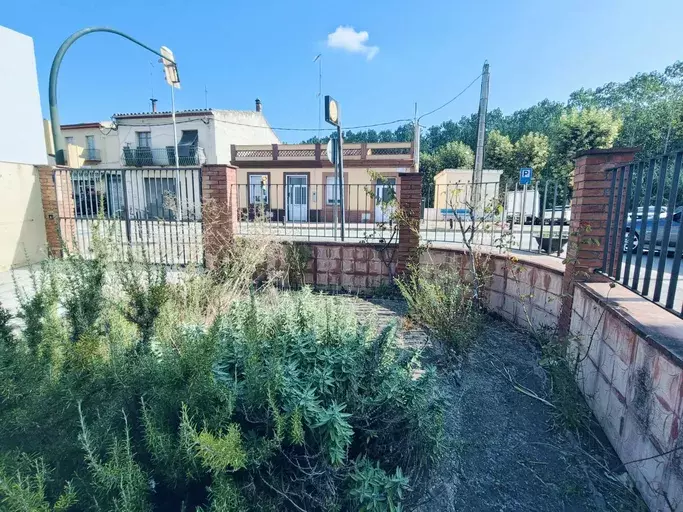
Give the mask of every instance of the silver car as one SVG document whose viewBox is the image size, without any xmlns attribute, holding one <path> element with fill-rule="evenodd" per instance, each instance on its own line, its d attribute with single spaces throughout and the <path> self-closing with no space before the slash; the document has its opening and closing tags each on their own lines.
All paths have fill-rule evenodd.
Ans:
<svg viewBox="0 0 683 512">
<path fill-rule="evenodd" d="M 631 227 L 630 216 L 627 222 L 624 239 L 624 252 L 632 251 L 636 252 L 642 243 L 644 249 L 651 249 L 651 235 L 655 219 L 649 216 L 645 221 L 645 233 L 641 241 L 641 233 L 643 220 L 642 217 L 636 220 L 632 240 L 628 240 Z M 679 234 L 683 212 L 683 205 L 674 211 L 671 221 L 671 227 L 667 253 L 674 253 Z M 665 211 L 658 220 L 658 225 L 655 243 L 653 249 L 657 251 L 661 251 L 667 219 L 667 215 Z"/>
</svg>

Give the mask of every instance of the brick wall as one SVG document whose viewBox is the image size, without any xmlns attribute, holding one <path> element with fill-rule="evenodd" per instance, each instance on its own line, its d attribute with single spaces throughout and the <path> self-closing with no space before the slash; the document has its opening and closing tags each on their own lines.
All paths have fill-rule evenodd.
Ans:
<svg viewBox="0 0 683 512">
<path fill-rule="evenodd" d="M 604 249 L 608 242 L 606 236 L 610 197 L 613 193 L 611 183 L 612 173 L 607 171 L 611 168 L 624 165 L 632 161 L 638 148 L 592 149 L 579 153 L 575 159 L 574 188 L 571 206 L 571 215 L 569 239 L 566 259 L 567 265 L 563 283 L 563 302 L 559 327 L 564 334 L 568 333 L 571 316 L 574 284 L 579 281 L 595 280 L 599 277 L 594 272 L 602 267 Z M 622 201 L 621 211 L 616 218 L 621 219 L 626 202 Z"/>
<path fill-rule="evenodd" d="M 399 222 L 399 241 L 397 253 L 397 267 L 396 271 L 399 276 L 407 270 L 409 265 L 416 257 L 419 244 L 419 228 L 422 194 L 422 175 L 415 173 L 399 173 L 399 196 L 398 200 L 403 217 L 401 222 Z"/>
<path fill-rule="evenodd" d="M 62 257 L 63 247 L 70 251 L 76 251 L 76 232 L 75 209 L 70 169 L 61 167 L 38 166 L 42 203 L 45 223 L 46 237 L 48 248 L 48 254 L 53 257 Z"/>
<path fill-rule="evenodd" d="M 223 256 L 223 252 L 233 240 L 237 232 L 238 212 L 237 167 L 226 165 L 203 165 L 202 170 L 202 222 L 204 246 L 205 264 L 206 268 L 212 268 L 219 263 Z"/>
<path fill-rule="evenodd" d="M 311 258 L 308 263 L 305 276 L 305 282 L 315 288 L 332 291 L 364 294 L 369 293 L 381 286 L 391 284 L 392 278 L 396 270 L 396 262 L 397 250 L 395 246 L 388 248 L 384 245 L 378 244 L 356 244 L 329 242 L 320 242 L 316 243 L 300 243 L 309 247 L 311 252 Z"/>
</svg>

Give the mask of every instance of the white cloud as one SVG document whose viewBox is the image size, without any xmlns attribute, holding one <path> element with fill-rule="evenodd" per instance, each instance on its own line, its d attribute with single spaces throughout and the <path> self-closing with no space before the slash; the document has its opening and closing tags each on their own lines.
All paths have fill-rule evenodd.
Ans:
<svg viewBox="0 0 683 512">
<path fill-rule="evenodd" d="M 356 32 L 353 27 L 347 26 L 340 26 L 332 33 L 328 34 L 327 39 L 327 46 L 331 48 L 337 48 L 345 50 L 352 53 L 360 53 L 365 55 L 367 60 L 371 60 L 379 51 L 379 46 L 367 46 L 369 35 L 367 31 Z"/>
</svg>

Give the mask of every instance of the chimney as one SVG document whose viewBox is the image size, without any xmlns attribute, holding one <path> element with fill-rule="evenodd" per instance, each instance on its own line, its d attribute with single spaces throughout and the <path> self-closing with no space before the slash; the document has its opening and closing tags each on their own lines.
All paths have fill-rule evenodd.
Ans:
<svg viewBox="0 0 683 512">
<path fill-rule="evenodd" d="M 262 105 L 260 99 L 256 98 L 258 99 L 255 100 L 256 112 L 262 112 Z"/>
<path fill-rule="evenodd" d="M 157 112 L 157 110 L 156 105 L 158 100 L 154 98 L 152 98 L 150 99 L 151 103 L 151 109 L 153 113 Z"/>
</svg>

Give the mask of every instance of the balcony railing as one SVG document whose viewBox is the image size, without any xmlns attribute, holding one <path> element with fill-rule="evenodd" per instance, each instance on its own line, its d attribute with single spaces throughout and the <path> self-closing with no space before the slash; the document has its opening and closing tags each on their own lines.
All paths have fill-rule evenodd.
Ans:
<svg viewBox="0 0 683 512">
<path fill-rule="evenodd" d="M 91 148 L 84 148 L 82 152 L 81 156 L 85 161 L 96 162 L 101 162 L 101 153 L 99 149 Z"/>
<path fill-rule="evenodd" d="M 326 145 L 318 144 L 274 144 L 270 145 L 235 145 L 231 146 L 232 162 L 238 165 L 242 163 L 272 162 L 277 161 L 286 166 L 286 162 L 321 161 L 325 165 L 328 160 L 327 156 Z M 343 154 L 345 162 L 368 162 L 368 166 L 375 165 L 390 164 L 407 168 L 413 165 L 414 154 L 412 142 L 399 143 L 356 143 L 344 144 Z"/>
<path fill-rule="evenodd" d="M 157 166 L 162 167 L 175 166 L 175 157 L 174 146 L 167 146 L 163 148 L 137 147 L 124 147 L 121 156 L 121 164 L 126 167 L 144 167 Z M 206 161 L 204 149 L 200 147 L 190 146 L 178 146 L 178 163 L 180 167 L 197 166 L 203 165 Z"/>
</svg>

